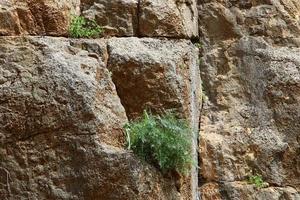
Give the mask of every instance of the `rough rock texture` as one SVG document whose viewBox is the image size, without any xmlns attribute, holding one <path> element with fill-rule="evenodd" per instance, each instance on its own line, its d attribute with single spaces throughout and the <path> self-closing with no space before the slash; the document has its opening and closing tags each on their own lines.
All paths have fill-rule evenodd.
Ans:
<svg viewBox="0 0 300 200">
<path fill-rule="evenodd" d="M 139 33 L 143 36 L 154 37 L 161 36 L 165 37 L 182 38 L 189 38 L 198 36 L 198 17 L 196 1 L 194 0 L 140 0 L 140 6 Z"/>
<path fill-rule="evenodd" d="M 281 199 L 295 200 L 300 199 L 300 195 L 298 191 L 293 188 L 288 186 L 284 188 L 280 187 L 271 187 L 259 189 L 257 189 L 250 185 L 245 185 L 245 183 L 235 182 L 231 183 L 230 183 L 223 185 L 226 191 L 225 195 L 226 194 L 228 199 L 236 200 L 245 199 L 259 199 L 266 200 L 264 199 L 273 200 L 283 200 Z"/>
<path fill-rule="evenodd" d="M 300 23 L 299 25 L 300 3 L 298 0 L 249 0 L 237 1 L 223 0 L 225 1 L 218 0 L 208 1 L 202 0 L 198 0 L 199 16 L 199 27 L 201 34 L 212 42 L 216 42 L 238 38 L 246 35 L 262 37 L 270 43 L 288 45 L 289 42 L 299 44 Z"/>
<path fill-rule="evenodd" d="M 299 37 L 299 1 L 283 1 L 271 0 L 269 1 L 199 1 L 199 18 L 203 60 L 200 68 L 204 89 L 207 96 L 202 112 L 200 138 L 200 158 L 201 162 L 200 179 L 203 185 L 200 190 L 207 199 L 215 199 L 214 197 L 226 199 L 299 199 L 300 187 L 300 122 L 300 58 Z M 263 178 L 272 187 L 258 190 L 253 190 L 248 184 L 238 184 L 238 181 L 245 181 L 247 177 L 256 173 L 261 174 Z M 213 196 L 207 195 L 206 191 L 212 191 Z"/>
<path fill-rule="evenodd" d="M 113 199 L 179 199 L 179 195 L 176 189 L 174 181 L 164 179 L 157 170 L 140 162 L 130 152 L 122 150 L 124 140 L 122 131 L 122 127 L 127 121 L 125 111 L 116 92 L 115 87 L 111 80 L 109 71 L 105 67 L 107 59 L 106 43 L 103 39 L 98 41 L 88 40 L 72 40 L 60 38 L 36 37 L 21 38 L 17 37 L 5 37 L 0 39 L 0 167 L 0 199 Z"/>
<path fill-rule="evenodd" d="M 142 114 L 145 109 L 150 108 L 157 112 L 161 112 L 164 109 L 176 109 L 182 113 L 186 113 L 187 117 L 191 118 L 192 110 L 196 108 L 200 98 L 199 89 L 200 85 L 197 50 L 191 43 L 184 40 L 168 40 L 129 38 L 114 38 L 109 40 L 108 46 L 109 52 L 108 68 L 112 73 L 112 77 L 117 88 L 118 93 L 121 98 L 127 114 L 130 119 L 136 118 Z"/>
<path fill-rule="evenodd" d="M 11 0 L 2 0 L 0 3 L 0 35 L 18 35 L 22 34 L 31 35 L 42 35 L 65 36 L 68 34 L 68 27 L 70 20 L 72 14 L 76 15 L 79 11 L 80 0 Z"/>
<path fill-rule="evenodd" d="M 296 200 L 300 198 L 300 195 L 294 188 L 290 187 L 283 188 L 279 187 L 271 187 L 259 189 L 255 188 L 253 185 L 249 185 L 245 182 L 229 182 L 218 185 L 220 184 L 214 183 L 207 183 L 201 187 L 201 200 L 221 200 L 225 199 L 236 200 L 246 199 L 244 200 L 261 199 L 276 200 L 289 199 Z"/>
<path fill-rule="evenodd" d="M 138 27 L 138 0 L 116 0 L 112 1 L 108 0 L 83 0 L 81 6 L 83 16 L 84 16 L 90 19 L 95 19 L 96 22 L 103 27 L 105 35 L 124 36 L 133 36 L 137 35 Z"/>
<path fill-rule="evenodd" d="M 172 41 L 168 40 L 149 39 L 127 38 L 112 38 L 108 44 L 109 54 L 108 67 L 112 73 L 113 80 L 116 85 L 118 93 L 124 106 L 129 119 L 134 119 L 140 116 L 145 109 L 150 109 L 155 113 L 161 113 L 167 109 L 172 109 L 179 113 L 183 113 L 185 118 L 189 119 L 192 128 L 194 132 L 195 137 L 191 139 L 193 143 L 193 152 L 195 160 L 197 160 L 197 152 L 195 151 L 197 146 L 197 140 L 201 94 L 200 87 L 200 75 L 198 65 L 198 50 L 191 43 L 184 40 L 176 40 Z M 197 170 L 194 168 L 191 175 L 191 188 L 185 189 L 190 186 L 189 182 L 182 190 L 187 190 L 185 196 L 191 196 L 187 199 L 195 199 L 197 187 Z"/>
<path fill-rule="evenodd" d="M 300 200 L 300 17 L 300 1 L 296 0 L 104 0 L 0 0 L 0 199 L 106 199 L 110 200 L 145 199 L 156 200 L 197 199 L 197 186 L 200 181 L 199 193 L 202 199 L 215 200 L 221 199 L 252 200 Z M 157 114 L 168 108 L 174 109 L 188 119 L 195 134 L 193 140 L 193 153 L 195 158 L 199 149 L 199 175 L 195 166 L 189 178 L 183 179 L 179 189 L 178 181 L 162 176 L 157 169 L 139 161 L 131 152 L 123 149 L 124 143 L 123 125 L 130 119 L 138 118 L 146 107 Z M 105 30 L 104 36 L 126 37 L 94 40 L 72 40 L 64 38 L 40 37 L 9 37 L 17 35 L 35 35 L 66 36 L 71 14 L 79 14 L 97 21 Z M 247 178 L 254 174 L 261 174 L 268 187 L 259 189 L 247 183 Z M 200 97 L 205 100 L 201 115 L 199 147 L 196 135 L 198 126 Z M 196 40 L 200 33 L 200 55 L 202 59 L 198 62 L 198 52 L 189 39 Z M 200 92 L 199 63 L 205 95 Z M 137 37 L 160 37 L 158 39 Z"/>
<path fill-rule="evenodd" d="M 106 0 L 48 0 L 2 0 L 0 3 L 0 35 L 18 35 L 22 34 L 37 35 L 67 36 L 69 23 L 72 15 L 76 15 L 80 14 L 87 18 L 95 20 L 104 30 L 104 35 L 109 36 L 136 36 L 159 37 L 186 38 L 198 37 L 198 18 L 196 0 L 182 0 L 178 1 L 172 0 L 150 0 L 116 0 L 112 1 Z"/>
<path fill-rule="evenodd" d="M 103 0 L 85 0 L 81 2 L 81 9 L 84 16 L 91 19 L 95 19 L 98 23 L 100 25 L 104 27 L 104 35 L 117 36 L 134 36 L 157 37 L 186 38 L 198 37 L 198 18 L 196 0 L 117 0 L 113 1 Z"/>
</svg>

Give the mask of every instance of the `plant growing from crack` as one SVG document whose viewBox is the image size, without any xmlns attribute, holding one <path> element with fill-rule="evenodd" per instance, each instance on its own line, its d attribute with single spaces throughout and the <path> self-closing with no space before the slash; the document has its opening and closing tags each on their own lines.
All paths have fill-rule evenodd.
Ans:
<svg viewBox="0 0 300 200">
<path fill-rule="evenodd" d="M 268 187 L 269 184 L 263 180 L 262 176 L 257 174 L 255 175 L 253 175 L 249 176 L 248 181 L 249 184 L 251 184 L 255 185 L 256 188 L 259 188 Z"/>
<path fill-rule="evenodd" d="M 85 18 L 81 16 L 72 16 L 72 17 L 69 29 L 69 33 L 70 37 L 75 38 L 88 38 L 99 37 L 103 31 L 102 27 L 101 27 L 97 24 L 95 20 L 90 20 Z"/>
<path fill-rule="evenodd" d="M 188 173 L 193 163 L 191 151 L 191 132 L 189 127 L 185 120 L 179 119 L 171 112 L 167 112 L 162 116 L 157 115 L 155 116 L 144 111 L 143 117 L 139 120 L 128 123 L 125 127 L 127 142 L 127 148 L 132 150 L 139 158 L 161 169 L 163 173 L 174 172 L 184 175 Z"/>
</svg>

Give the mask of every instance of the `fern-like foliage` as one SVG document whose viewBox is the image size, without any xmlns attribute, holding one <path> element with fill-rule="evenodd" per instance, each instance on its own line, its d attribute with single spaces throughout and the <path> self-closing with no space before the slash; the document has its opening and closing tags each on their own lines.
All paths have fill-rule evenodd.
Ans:
<svg viewBox="0 0 300 200">
<path fill-rule="evenodd" d="M 159 167 L 162 171 L 164 173 L 175 171 L 185 176 L 189 171 L 193 161 L 191 153 L 191 131 L 185 120 L 179 119 L 173 114 L 169 112 L 161 116 L 156 116 L 149 114 L 145 111 L 143 116 L 140 120 L 128 123 L 125 127 L 127 138 L 127 147 L 130 149 L 143 160 L 147 161 L 149 163 Z"/>
</svg>

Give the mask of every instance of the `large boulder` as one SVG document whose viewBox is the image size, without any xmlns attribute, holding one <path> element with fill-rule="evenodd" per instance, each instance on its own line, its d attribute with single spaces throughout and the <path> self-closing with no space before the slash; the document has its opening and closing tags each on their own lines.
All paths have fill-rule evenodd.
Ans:
<svg viewBox="0 0 300 200">
<path fill-rule="evenodd" d="M 68 27 L 72 16 L 79 13 L 80 0 L 63 0 L 59 1 L 55 0 L 7 0 L 5 1 L 0 1 L 0 35 L 18 35 L 22 34 L 29 35 L 41 35 L 64 36 L 68 36 Z"/>
<path fill-rule="evenodd" d="M 0 199 L 100 199 L 104 198 L 109 200 L 138 199 L 180 199 L 173 181 L 166 179 L 154 168 L 140 161 L 131 153 L 123 149 L 124 143 L 123 126 L 127 121 L 126 113 L 120 101 L 106 65 L 108 57 L 105 40 L 72 40 L 60 38 L 38 37 L 2 37 L 0 43 Z"/>
</svg>

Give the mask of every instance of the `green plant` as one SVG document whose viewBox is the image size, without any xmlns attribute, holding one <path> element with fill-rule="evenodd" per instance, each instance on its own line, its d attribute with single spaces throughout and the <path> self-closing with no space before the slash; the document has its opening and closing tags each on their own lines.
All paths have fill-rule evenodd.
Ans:
<svg viewBox="0 0 300 200">
<path fill-rule="evenodd" d="M 177 118 L 173 113 L 169 112 L 161 116 L 155 116 L 144 111 L 143 117 L 137 121 L 132 122 L 125 125 L 127 144 L 128 149 L 131 149 L 137 156 L 151 164 L 159 167 L 163 173 L 172 172 L 176 171 L 178 173 L 185 175 L 189 172 L 190 168 L 193 163 L 191 152 L 191 132 L 189 127 L 185 121 Z"/>
<path fill-rule="evenodd" d="M 197 42 L 196 44 L 195 42 L 195 46 L 200 49 L 201 49 L 203 45 L 202 44 L 201 42 Z"/>
<path fill-rule="evenodd" d="M 87 38 L 98 37 L 103 31 L 103 29 L 94 21 L 96 20 L 89 20 L 81 16 L 73 16 L 71 22 L 69 29 L 69 33 L 70 37 L 77 38 Z"/>
<path fill-rule="evenodd" d="M 248 180 L 249 185 L 250 184 L 254 184 L 256 186 L 254 187 L 260 188 L 264 187 L 265 183 L 263 180 L 262 176 L 260 175 L 251 175 Z"/>
</svg>

